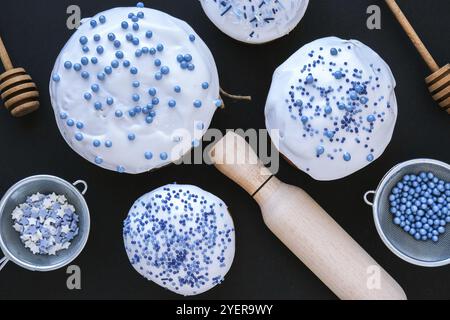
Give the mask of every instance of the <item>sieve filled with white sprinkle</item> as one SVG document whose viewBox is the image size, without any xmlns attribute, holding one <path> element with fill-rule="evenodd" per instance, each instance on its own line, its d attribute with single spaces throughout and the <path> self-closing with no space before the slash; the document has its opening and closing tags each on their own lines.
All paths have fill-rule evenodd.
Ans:
<svg viewBox="0 0 450 320">
<path fill-rule="evenodd" d="M 10 261 L 26 269 L 33 271 L 51 271 L 64 267 L 75 259 L 82 251 L 87 241 L 90 228 L 90 221 L 89 210 L 84 197 L 87 190 L 86 182 L 79 180 L 72 184 L 58 177 L 47 175 L 40 175 L 27 178 L 18 182 L 7 191 L 0 202 L 0 248 L 4 255 L 0 262 L 0 270 Z M 80 192 L 77 188 L 78 184 L 83 187 Z"/>
</svg>

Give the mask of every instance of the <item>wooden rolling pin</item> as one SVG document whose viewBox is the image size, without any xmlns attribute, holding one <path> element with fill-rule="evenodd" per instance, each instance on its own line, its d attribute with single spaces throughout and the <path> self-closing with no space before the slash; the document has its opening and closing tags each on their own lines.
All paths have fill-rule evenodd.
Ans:
<svg viewBox="0 0 450 320">
<path fill-rule="evenodd" d="M 0 75 L 0 94 L 5 106 L 10 112 L 13 117 L 20 117 L 26 115 L 38 109 L 39 107 L 39 100 L 38 102 L 39 93 L 35 84 L 23 68 L 14 68 L 3 42 L 0 36 L 0 59 L 5 69 L 4 73 Z"/>
<path fill-rule="evenodd" d="M 230 131 L 225 137 L 214 145 L 209 154 L 217 169 L 244 188 L 257 202 L 260 206 L 265 223 L 272 232 L 310 269 L 341 299 L 350 300 L 405 300 L 406 296 L 403 290 L 391 276 L 384 270 L 305 192 L 299 188 L 285 184 L 272 175 L 270 171 L 264 167 L 253 150 L 242 137 Z M 374 270 L 378 275 L 373 275 Z"/>
<path fill-rule="evenodd" d="M 385 0 L 388 6 L 396 18 L 427 65 L 432 72 L 433 73 L 424 79 L 428 86 L 434 100 L 445 110 L 450 114 L 450 64 L 447 64 L 440 68 L 417 34 L 412 26 L 398 5 L 395 0 Z"/>
</svg>

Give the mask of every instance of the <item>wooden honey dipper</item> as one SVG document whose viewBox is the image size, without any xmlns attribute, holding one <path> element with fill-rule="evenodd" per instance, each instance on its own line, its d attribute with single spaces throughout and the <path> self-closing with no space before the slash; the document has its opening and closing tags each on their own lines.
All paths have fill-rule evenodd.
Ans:
<svg viewBox="0 0 450 320">
<path fill-rule="evenodd" d="M 229 132 L 211 148 L 209 155 L 216 168 L 247 191 L 259 205 L 265 223 L 272 232 L 326 285 L 341 299 L 350 300 L 405 300 L 406 296 L 403 290 L 399 285 L 354 239 L 343 229 L 304 191 L 297 187 L 286 184 L 276 178 L 261 162 L 254 151 L 244 138 L 233 132 Z M 376 285 L 371 285 L 371 278 L 375 273 Z"/>
<path fill-rule="evenodd" d="M 450 114 L 450 64 L 447 64 L 441 68 L 440 68 L 415 31 L 398 5 L 395 0 L 385 0 L 390 9 L 410 39 L 425 62 L 433 73 L 427 77 L 425 79 L 433 98 L 440 106 Z"/>
<path fill-rule="evenodd" d="M 35 84 L 23 68 L 14 68 L 1 38 L 0 36 L 0 59 L 2 62 L 5 69 L 4 73 L 0 75 L 0 94 L 5 106 L 10 112 L 13 117 L 20 117 L 28 114 L 39 108 L 39 100 L 38 102 L 39 93 Z"/>
</svg>

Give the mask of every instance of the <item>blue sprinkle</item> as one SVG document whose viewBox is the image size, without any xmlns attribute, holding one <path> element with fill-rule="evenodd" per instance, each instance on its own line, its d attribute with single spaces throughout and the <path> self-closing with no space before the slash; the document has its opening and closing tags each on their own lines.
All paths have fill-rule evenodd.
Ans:
<svg viewBox="0 0 450 320">
<path fill-rule="evenodd" d="M 351 155 L 348 153 L 344 153 L 343 158 L 344 160 L 348 162 L 349 161 L 351 160 Z"/>
</svg>

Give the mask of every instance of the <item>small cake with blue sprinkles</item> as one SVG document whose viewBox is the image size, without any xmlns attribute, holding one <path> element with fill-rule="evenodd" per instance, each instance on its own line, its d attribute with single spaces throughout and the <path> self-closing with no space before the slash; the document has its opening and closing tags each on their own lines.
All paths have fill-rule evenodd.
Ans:
<svg viewBox="0 0 450 320">
<path fill-rule="evenodd" d="M 209 126 L 215 112 L 221 105 L 218 74 L 214 59 L 208 47 L 188 24 L 160 11 L 145 8 L 141 2 L 136 7 L 116 8 L 97 14 L 93 18 L 83 19 L 82 24 L 63 48 L 55 64 L 50 81 L 50 94 L 58 126 L 66 142 L 85 159 L 101 167 L 123 173 L 137 174 L 167 165 L 178 160 L 194 146 L 198 145 Z"/>
<path fill-rule="evenodd" d="M 295 53 L 275 71 L 265 109 L 266 125 L 273 142 L 287 159 L 296 166 L 318 180 L 333 180 L 345 177 L 365 167 L 382 155 L 392 137 L 397 117 L 397 104 L 394 90 L 396 85 L 394 77 L 389 67 L 380 56 L 367 46 L 356 40 L 343 40 L 336 37 L 329 37 L 310 42 Z"/>
<path fill-rule="evenodd" d="M 247 43 L 256 44 L 268 42 L 284 36 L 296 27 L 303 17 L 308 6 L 309 0 L 200 0 L 203 8 L 206 14 L 209 18 L 222 32 L 235 39 Z"/>
<path fill-rule="evenodd" d="M 223 281 L 233 262 L 235 251 L 235 234 L 233 221 L 224 202 L 215 196 L 195 186 L 171 184 L 157 189 L 139 198 L 132 207 L 124 223 L 123 233 L 126 252 L 131 263 L 137 272 L 147 279 L 171 291 L 184 296 L 198 295 L 211 289 Z"/>
</svg>

